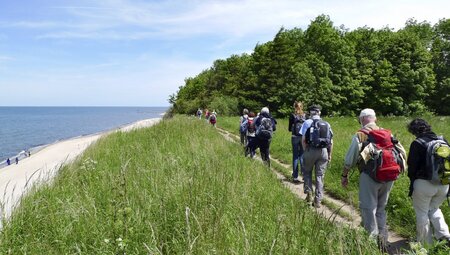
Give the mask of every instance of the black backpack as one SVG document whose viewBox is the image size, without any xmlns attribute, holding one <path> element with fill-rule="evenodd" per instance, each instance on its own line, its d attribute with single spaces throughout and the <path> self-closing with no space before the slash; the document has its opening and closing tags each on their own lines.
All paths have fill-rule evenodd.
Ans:
<svg viewBox="0 0 450 255">
<path fill-rule="evenodd" d="M 329 123 L 320 119 L 314 119 L 313 122 L 305 134 L 305 139 L 307 143 L 311 146 L 315 148 L 324 148 L 328 147 L 331 143 L 331 132 Z"/>
<path fill-rule="evenodd" d="M 273 132 L 273 123 L 271 118 L 266 117 L 262 117 L 260 124 L 257 128 L 256 132 L 256 136 L 261 139 L 265 140 L 269 140 L 272 138 Z"/>
<path fill-rule="evenodd" d="M 292 134 L 296 136 L 300 136 L 301 135 L 300 132 L 301 129 L 303 124 L 305 121 L 304 117 L 300 115 L 294 115 L 294 122 L 292 128 Z"/>
</svg>

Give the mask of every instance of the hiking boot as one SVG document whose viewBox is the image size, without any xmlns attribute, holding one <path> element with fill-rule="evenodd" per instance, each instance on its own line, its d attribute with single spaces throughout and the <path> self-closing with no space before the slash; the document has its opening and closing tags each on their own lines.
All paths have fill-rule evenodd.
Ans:
<svg viewBox="0 0 450 255">
<path fill-rule="evenodd" d="M 443 237 L 438 240 L 445 243 L 444 244 L 448 247 L 450 247 L 450 237 Z"/>
<path fill-rule="evenodd" d="M 321 208 L 321 202 L 316 199 L 314 199 L 313 206 L 316 208 Z"/>
<path fill-rule="evenodd" d="M 312 202 L 312 193 L 311 192 L 307 192 L 307 195 L 305 200 L 309 203 Z"/>
<path fill-rule="evenodd" d="M 388 249 L 389 245 L 388 246 L 387 241 L 383 240 L 384 239 L 379 236 L 377 238 L 377 242 L 378 248 L 380 251 L 381 252 L 384 254 L 384 253 L 388 253 Z"/>
<path fill-rule="evenodd" d="M 294 184 L 298 184 L 301 183 L 301 182 L 298 177 L 297 178 L 293 178 L 293 182 Z"/>
</svg>

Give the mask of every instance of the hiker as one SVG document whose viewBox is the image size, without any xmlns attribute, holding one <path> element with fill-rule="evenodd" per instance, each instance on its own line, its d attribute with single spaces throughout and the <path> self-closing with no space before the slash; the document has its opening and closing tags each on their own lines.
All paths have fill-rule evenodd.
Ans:
<svg viewBox="0 0 450 255">
<path fill-rule="evenodd" d="M 254 112 L 250 112 L 248 116 L 246 128 L 246 138 L 247 142 L 245 148 L 245 156 L 250 155 L 251 158 L 255 157 L 257 145 L 256 133 L 255 122 L 255 116 Z"/>
<path fill-rule="evenodd" d="M 293 183 L 299 183 L 300 181 L 298 177 L 298 171 L 300 167 L 302 175 L 304 175 L 303 170 L 303 161 L 302 157 L 303 153 L 302 139 L 302 135 L 300 134 L 301 128 L 305 120 L 305 115 L 303 111 L 303 103 L 295 101 L 293 106 L 294 108 L 294 113 L 291 114 L 289 120 L 288 129 L 292 134 L 291 140 L 293 160 L 292 161 L 293 169 L 292 173 Z"/>
<path fill-rule="evenodd" d="M 207 124 L 209 121 L 210 113 L 208 109 L 205 109 L 205 117 Z"/>
<path fill-rule="evenodd" d="M 303 123 L 300 133 L 302 136 L 302 145 L 304 149 L 303 157 L 304 171 L 304 191 L 306 195 L 306 202 L 312 202 L 312 172 L 314 167 L 316 185 L 313 206 L 317 208 L 321 208 L 321 202 L 323 195 L 324 176 L 328 162 L 331 160 L 333 145 L 333 139 L 332 141 L 333 134 L 329 123 L 321 119 L 321 105 L 312 105 L 309 109 L 310 118 Z"/>
<path fill-rule="evenodd" d="M 199 108 L 198 108 L 197 112 L 197 116 L 200 120 L 202 116 L 202 110 Z"/>
<path fill-rule="evenodd" d="M 209 116 L 209 123 L 214 127 L 216 127 L 217 117 L 217 115 L 215 111 L 213 111 Z"/>
<path fill-rule="evenodd" d="M 248 119 L 248 111 L 247 109 L 243 109 L 243 114 L 240 118 L 240 128 L 239 126 L 240 133 L 240 137 L 241 145 L 244 145 L 244 147 L 247 143 L 246 136 L 247 138 L 246 125 L 247 125 L 246 122 Z"/>
<path fill-rule="evenodd" d="M 411 121 L 408 126 L 408 131 L 417 138 L 411 143 L 407 161 L 408 165 L 408 176 L 410 180 L 410 187 L 409 196 L 412 196 L 413 205 L 416 216 L 416 229 L 417 241 L 423 244 L 429 245 L 433 243 L 433 232 L 431 226 L 434 230 L 434 237 L 439 240 L 445 240 L 450 246 L 450 235 L 448 226 L 445 221 L 443 214 L 439 207 L 447 197 L 449 188 L 448 182 L 444 185 L 439 179 L 433 178 L 433 166 L 426 161 L 431 163 L 432 155 L 427 155 L 433 153 L 429 146 L 437 143 L 446 145 L 447 151 L 447 163 L 448 161 L 448 142 L 442 137 L 438 137 L 432 130 L 430 125 L 423 119 L 418 118 Z M 450 169 L 445 170 L 450 171 Z"/>
<path fill-rule="evenodd" d="M 404 171 L 406 166 L 404 164 L 406 156 L 404 149 L 398 141 L 394 139 L 390 130 L 379 128 L 376 123 L 377 119 L 374 109 L 365 108 L 361 111 L 358 120 L 362 127 L 353 137 L 345 158 L 341 181 L 343 187 L 348 186 L 348 174 L 351 168 L 358 164 L 360 172 L 359 181 L 359 205 L 361 213 L 363 226 L 370 236 L 377 239 L 380 250 L 386 251 L 388 238 L 388 232 L 386 226 L 386 213 L 385 209 L 392 186 L 394 181 L 402 170 Z M 378 150 L 384 153 L 377 153 L 383 160 L 373 158 L 369 155 L 374 155 Z M 385 162 L 380 165 L 376 162 Z"/>
<path fill-rule="evenodd" d="M 10 160 L 11 159 L 7 158 L 6 162 L 8 166 L 11 164 Z"/>
<path fill-rule="evenodd" d="M 276 128 L 277 121 L 270 115 L 268 107 L 263 107 L 259 116 L 255 120 L 256 133 L 255 133 L 262 160 L 270 167 L 270 145 L 273 134 Z"/>
</svg>

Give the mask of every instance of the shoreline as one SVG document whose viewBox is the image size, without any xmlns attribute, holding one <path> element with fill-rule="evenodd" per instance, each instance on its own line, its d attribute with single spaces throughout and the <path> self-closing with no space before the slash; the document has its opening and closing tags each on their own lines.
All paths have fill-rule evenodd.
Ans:
<svg viewBox="0 0 450 255">
<path fill-rule="evenodd" d="M 114 129 L 87 135 L 79 136 L 63 140 L 56 141 L 50 144 L 41 146 L 42 148 L 29 157 L 25 157 L 16 164 L 12 160 L 11 165 L 0 168 L 0 189 L 3 193 L 0 199 L 0 217 L 3 219 L 8 218 L 12 211 L 19 203 L 22 196 L 26 194 L 29 189 L 40 182 L 50 181 L 57 173 L 61 166 L 71 163 L 89 147 L 99 139 L 115 132 L 128 132 L 133 130 L 152 126 L 160 122 L 163 118 L 151 118 L 134 122 L 120 126 Z"/>
<path fill-rule="evenodd" d="M 158 115 L 162 117 L 139 120 L 123 124 L 116 127 L 93 133 L 87 134 L 83 134 L 71 137 L 59 139 L 49 143 L 45 144 L 40 144 L 26 149 L 19 152 L 15 155 L 10 157 L 11 165 L 15 164 L 15 158 L 18 156 L 19 162 L 29 157 L 27 155 L 28 151 L 32 155 L 33 155 L 44 149 L 49 146 L 62 142 L 69 140 L 95 135 L 108 133 L 113 132 L 117 130 L 123 129 L 127 127 L 143 121 L 155 119 L 161 119 L 166 114 L 164 112 Z M 0 172 L 8 166 L 6 162 L 7 158 L 3 159 L 0 159 Z"/>
</svg>

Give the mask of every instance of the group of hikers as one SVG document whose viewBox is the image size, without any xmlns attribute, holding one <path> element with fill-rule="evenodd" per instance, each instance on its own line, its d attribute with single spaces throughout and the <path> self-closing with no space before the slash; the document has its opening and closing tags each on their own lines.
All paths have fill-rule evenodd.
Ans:
<svg viewBox="0 0 450 255">
<path fill-rule="evenodd" d="M 388 231 L 386 225 L 386 205 L 394 182 L 398 177 L 400 173 L 407 170 L 410 181 L 409 196 L 412 197 L 412 202 L 416 217 L 416 229 L 417 241 L 424 245 L 432 245 L 433 237 L 450 245 L 450 235 L 449 230 L 440 207 L 447 197 L 449 192 L 450 174 L 450 149 L 448 141 L 433 132 L 430 124 L 421 118 L 417 118 L 408 123 L 407 130 L 417 138 L 411 143 L 408 156 L 402 144 L 392 135 L 390 130 L 378 126 L 376 114 L 373 109 L 366 108 L 361 111 L 358 118 L 361 128 L 353 135 L 351 144 L 346 154 L 341 179 L 342 188 L 347 188 L 350 169 L 356 166 L 359 170 L 359 205 L 363 226 L 370 236 L 376 239 L 380 249 L 386 252 L 388 245 Z M 329 123 L 321 118 L 321 105 L 311 105 L 305 113 L 301 102 L 294 102 L 293 111 L 289 118 L 288 130 L 292 135 L 291 141 L 292 147 L 292 181 L 297 184 L 302 182 L 299 178 L 299 169 L 303 178 L 306 201 L 315 207 L 320 209 L 324 191 L 324 174 L 332 158 L 333 148 L 333 132 Z M 241 142 L 245 147 L 245 156 L 255 157 L 255 150 L 259 147 L 262 160 L 270 166 L 270 144 L 277 122 L 270 114 L 268 108 L 264 107 L 258 115 L 245 109 L 240 119 Z M 312 177 L 314 171 L 315 177 L 315 187 L 313 195 Z"/>
<path fill-rule="evenodd" d="M 216 127 L 217 119 L 217 114 L 214 109 L 213 112 L 211 112 L 207 109 L 205 109 L 204 116 L 205 120 L 213 126 Z M 197 118 L 202 119 L 202 116 L 203 112 L 201 108 L 198 108 L 197 113 L 196 111 L 196 116 Z"/>
<path fill-rule="evenodd" d="M 256 116 L 254 112 L 250 112 L 246 109 L 243 110 L 243 114 L 240 118 L 240 123 L 239 128 L 240 132 L 241 144 L 245 146 L 245 156 L 250 156 L 252 159 L 256 153 L 256 149 L 259 148 L 262 160 L 270 166 L 270 153 L 269 149 L 273 133 L 276 129 L 277 121 L 271 115 L 269 111 L 268 107 L 263 107 L 260 112 Z"/>
</svg>

